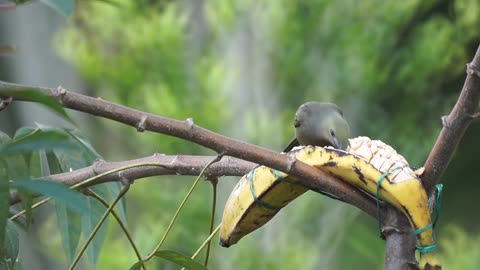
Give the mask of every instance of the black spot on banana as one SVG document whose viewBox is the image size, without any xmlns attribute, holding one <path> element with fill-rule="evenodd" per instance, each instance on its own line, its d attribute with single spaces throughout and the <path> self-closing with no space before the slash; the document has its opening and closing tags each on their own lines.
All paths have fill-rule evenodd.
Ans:
<svg viewBox="0 0 480 270">
<path fill-rule="evenodd" d="M 366 137 L 350 138 L 350 147 L 345 151 L 335 149 L 309 146 L 296 148 L 288 154 L 309 165 L 314 166 L 328 172 L 345 181 L 375 196 L 377 192 L 377 183 L 385 172 L 390 172 L 381 183 L 379 194 L 380 199 L 387 202 L 406 214 L 414 230 L 425 228 L 431 224 L 431 219 L 427 196 L 423 187 L 417 176 L 408 165 L 407 161 L 392 148 L 380 141 L 371 140 Z M 224 210 L 220 235 L 220 244 L 225 247 L 235 244 L 244 236 L 264 225 L 282 208 L 290 202 L 308 190 L 297 182 L 296 179 L 285 174 L 264 166 L 259 166 L 241 178 L 228 199 Z M 417 235 L 417 246 L 430 246 L 435 244 L 432 228 L 429 228 Z M 434 251 L 421 254 L 420 263 L 420 268 L 439 267 Z"/>
</svg>

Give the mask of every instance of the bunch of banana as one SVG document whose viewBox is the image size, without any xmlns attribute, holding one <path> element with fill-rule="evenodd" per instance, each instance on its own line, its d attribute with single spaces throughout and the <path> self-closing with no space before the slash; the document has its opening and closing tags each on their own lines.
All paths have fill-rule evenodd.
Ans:
<svg viewBox="0 0 480 270">
<path fill-rule="evenodd" d="M 314 166 L 335 176 L 375 196 L 378 189 L 380 199 L 389 203 L 406 214 L 414 230 L 425 228 L 431 224 L 431 219 L 427 196 L 423 187 L 418 177 L 408 165 L 407 161 L 392 148 L 381 141 L 369 139 L 365 137 L 350 139 L 350 147 L 345 151 L 335 149 L 309 146 L 305 147 L 297 147 L 288 154 L 309 165 Z M 308 190 L 297 183 L 296 179 L 285 174 L 264 166 L 259 166 L 241 178 L 229 197 L 224 210 L 220 235 L 220 244 L 225 247 L 235 244 L 244 236 L 260 227 L 270 220 L 278 211 L 290 202 Z M 428 246 L 435 245 L 433 232 L 430 227 L 417 235 L 418 246 Z M 433 252 L 421 254 L 420 265 L 421 269 L 431 267 L 436 270 L 439 265 Z M 378 188 L 376 183 L 384 179 Z"/>
</svg>

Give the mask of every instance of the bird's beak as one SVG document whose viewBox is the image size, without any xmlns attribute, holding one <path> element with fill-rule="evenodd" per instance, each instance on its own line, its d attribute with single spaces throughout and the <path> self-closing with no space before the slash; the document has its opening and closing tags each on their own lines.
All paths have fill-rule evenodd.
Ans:
<svg viewBox="0 0 480 270">
<path fill-rule="evenodd" d="M 335 136 L 332 141 L 333 146 L 337 149 L 344 150 L 346 150 L 348 146 L 348 142 L 347 140 L 347 144 L 342 144 L 344 143 L 340 142 Z"/>
</svg>

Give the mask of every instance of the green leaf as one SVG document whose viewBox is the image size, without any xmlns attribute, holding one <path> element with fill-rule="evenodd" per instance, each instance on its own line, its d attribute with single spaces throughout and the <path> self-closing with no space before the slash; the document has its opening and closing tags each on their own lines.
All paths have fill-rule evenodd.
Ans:
<svg viewBox="0 0 480 270">
<path fill-rule="evenodd" d="M 65 130 L 72 138 L 78 142 L 81 147 L 83 151 L 84 157 L 86 164 L 80 167 L 84 167 L 91 163 L 95 160 L 102 157 L 98 153 L 88 141 L 79 134 L 78 134 L 77 130 Z M 95 186 L 93 190 L 99 194 L 105 194 L 101 197 L 112 199 L 119 193 L 121 187 L 120 183 L 115 182 L 113 183 L 107 183 L 100 185 Z M 115 207 L 116 212 L 118 213 L 122 222 L 127 223 L 126 212 L 125 200 L 122 198 Z M 72 155 L 68 155 L 68 162 L 76 163 L 79 161 L 72 159 Z M 97 190 L 97 188 L 102 188 L 107 186 L 108 190 Z M 75 168 L 75 166 L 71 166 L 69 167 Z"/>
<path fill-rule="evenodd" d="M 9 189 L 9 181 L 7 173 L 7 162 L 3 159 L 0 158 L 0 243 L 4 243 L 6 226 L 8 217 L 10 204 L 9 205 L 10 199 L 9 201 L 10 196 Z M 0 253 L 3 254 L 4 252 L 0 248 Z"/>
<path fill-rule="evenodd" d="M 94 228 L 101 218 L 106 210 L 105 206 L 97 201 L 96 199 L 89 197 L 87 201 L 91 210 L 90 211 L 90 215 L 86 215 L 82 216 L 82 229 L 85 240 L 90 235 Z M 92 268 L 95 269 L 96 263 L 107 232 L 108 224 L 108 220 L 107 218 L 95 236 L 87 249 L 87 255 L 90 262 Z"/>
<path fill-rule="evenodd" d="M 4 144 L 0 148 L 0 155 L 4 155 L 19 154 L 29 153 L 36 150 L 43 149 L 72 148 L 78 147 L 73 143 L 71 142 L 68 135 L 59 131 L 51 130 L 44 131 L 37 129 L 29 134 L 21 136 Z"/>
<path fill-rule="evenodd" d="M 18 129 L 17 129 L 15 133 L 13 138 L 16 139 L 18 139 L 31 133 L 35 130 L 34 128 L 30 127 L 22 127 Z M 25 152 L 27 153 L 23 153 L 24 158 L 27 164 L 27 167 L 30 168 L 30 163 L 32 156 L 33 152 Z"/>
<path fill-rule="evenodd" d="M 24 126 L 26 127 L 21 127 L 16 130 L 13 138 L 16 139 L 18 139 L 25 136 L 31 134 L 29 133 L 33 133 L 36 129 L 31 127 L 28 127 Z"/>
<path fill-rule="evenodd" d="M 90 215 L 90 209 L 85 197 L 78 192 L 72 190 L 62 184 L 46 180 L 24 180 L 22 181 L 16 181 L 11 184 L 11 187 L 19 189 L 23 189 L 30 192 L 40 194 L 44 196 L 49 196 L 58 201 L 64 203 L 68 207 L 73 210 L 81 214 Z"/>
<path fill-rule="evenodd" d="M 53 151 L 45 151 L 45 156 L 46 156 L 49 174 L 55 174 L 62 173 L 63 171 L 61 167 L 61 165 L 57 157 Z"/>
<path fill-rule="evenodd" d="M 198 262 L 185 255 L 173 250 L 160 250 L 155 253 L 155 256 L 172 262 L 187 269 L 198 270 L 208 270 L 207 268 Z"/>
<path fill-rule="evenodd" d="M 57 221 L 58 227 L 60 231 L 63 249 L 69 264 L 72 262 L 76 252 L 80 238 L 82 230 L 81 216 L 76 212 L 69 209 L 65 204 L 61 203 L 55 203 L 56 212 L 57 216 Z"/>
<path fill-rule="evenodd" d="M 101 158 L 100 154 L 99 154 L 87 140 L 80 135 L 79 135 L 77 130 L 70 130 L 66 129 L 65 132 L 68 134 L 82 146 L 83 150 L 87 157 L 86 158 L 89 163 L 93 162 L 96 159 Z"/>
<path fill-rule="evenodd" d="M 0 144 L 6 143 L 7 142 L 11 140 L 11 138 L 5 133 L 1 131 L 0 132 Z"/>
<path fill-rule="evenodd" d="M 31 157 L 31 153 L 26 153 L 22 156 L 12 155 L 5 157 L 7 163 L 8 171 L 7 169 L 8 178 L 14 180 L 21 180 L 29 178 L 29 165 L 28 161 Z M 22 206 L 25 210 L 26 218 L 26 225 L 30 225 L 32 218 L 32 211 L 31 207 L 33 203 L 33 199 L 30 193 L 19 190 L 18 193 L 20 197 Z M 30 128 L 20 128 L 15 132 L 14 139 L 32 132 L 34 130 Z M 5 143 L 6 141 L 1 142 Z"/>
<path fill-rule="evenodd" d="M 63 129 L 54 128 L 37 124 L 38 129 L 33 131 L 26 128 L 18 132 L 17 140 L 24 140 L 31 138 L 32 134 L 43 133 L 61 134 L 63 142 L 68 145 L 74 145 L 77 147 L 57 147 L 50 151 L 44 151 L 41 149 L 50 149 L 47 147 L 43 148 L 39 147 L 35 147 L 39 152 L 40 162 L 36 164 L 41 167 L 43 176 L 80 168 L 90 165 L 95 159 L 100 158 L 98 154 L 88 141 L 83 138 L 74 131 Z M 92 198 L 84 198 L 88 207 L 90 210 L 89 215 L 82 215 L 80 223 L 76 213 L 72 213 L 71 209 L 65 207 L 60 204 L 56 204 L 57 212 L 58 224 L 62 238 L 62 243 L 68 260 L 71 261 L 77 247 L 80 233 L 80 227 L 86 239 L 102 216 L 105 210 L 104 206 Z M 88 257 L 92 266 L 96 266 L 95 265 L 106 235 L 107 224 L 107 220 L 95 237 L 87 250 Z M 91 187 L 97 193 L 104 198 L 109 199 L 114 197 L 115 191 L 119 190 L 118 183 L 108 183 Z M 123 199 L 117 206 L 117 210 L 124 221 L 126 220 Z"/>
<path fill-rule="evenodd" d="M 5 88 L 0 90 L 0 95 L 5 96 L 14 96 L 18 98 L 27 100 L 44 105 L 49 109 L 61 117 L 65 120 L 73 124 L 75 124 L 71 118 L 68 115 L 65 109 L 60 102 L 53 98 L 35 89 L 26 88 L 20 89 L 11 89 Z"/>
<path fill-rule="evenodd" d="M 73 12 L 75 5 L 75 1 L 73 0 L 41 0 L 44 4 L 54 9 L 61 14 L 65 16 L 70 16 Z"/>
<path fill-rule="evenodd" d="M 41 163 L 42 161 L 40 157 L 39 151 L 35 151 L 31 156 L 29 162 L 28 160 L 28 165 L 30 178 L 38 178 L 43 176 L 42 173 L 42 167 Z"/>
<path fill-rule="evenodd" d="M 141 262 L 137 262 L 131 266 L 130 269 L 131 270 L 140 270 L 141 268 Z"/>
<path fill-rule="evenodd" d="M 82 168 L 91 164 L 95 159 L 99 158 L 99 155 L 89 143 L 74 131 L 68 130 L 64 130 L 72 139 L 78 143 L 80 151 L 77 150 L 73 151 L 70 149 L 58 149 L 54 150 L 55 155 L 63 171 Z M 105 211 L 105 206 L 93 198 L 86 198 L 91 212 L 91 214 L 83 216 L 81 222 L 83 234 L 86 240 L 98 222 Z M 108 220 L 107 219 L 87 249 L 87 255 L 93 269 L 94 269 L 107 232 Z M 108 201 L 109 200 L 113 199 L 115 193 L 107 188 L 119 183 L 104 183 L 106 184 L 96 185 L 91 189 Z M 119 208 L 121 215 L 125 216 L 125 212 L 123 208 Z M 120 202 L 116 205 L 121 206 Z M 46 127 L 39 126 L 43 129 Z"/>
<path fill-rule="evenodd" d="M 80 238 L 81 230 L 81 216 L 76 212 L 68 208 L 65 204 L 61 203 L 55 203 L 56 212 L 57 216 L 57 222 L 61 237 L 63 249 L 65 253 L 67 260 L 69 264 L 73 261 Z M 55 174 L 63 172 L 61 165 L 57 157 L 53 151 L 45 151 L 48 174 Z"/>
<path fill-rule="evenodd" d="M 2 251 L 0 254 L 0 269 L 14 269 L 18 255 L 19 251 L 19 237 L 16 226 L 12 221 L 8 221 L 6 225 L 6 235 L 3 247 L 2 246 Z"/>
<path fill-rule="evenodd" d="M 29 178 L 29 169 L 25 160 L 23 156 L 12 155 L 5 158 L 8 168 L 7 172 L 8 174 L 8 179 L 15 181 L 19 181 L 24 180 Z M 17 190 L 18 194 L 21 200 L 20 202 L 22 206 L 25 210 L 26 217 L 26 221 L 27 227 L 31 223 L 32 217 L 32 211 L 31 207 L 33 203 L 33 199 L 31 194 L 22 190 Z"/>
</svg>

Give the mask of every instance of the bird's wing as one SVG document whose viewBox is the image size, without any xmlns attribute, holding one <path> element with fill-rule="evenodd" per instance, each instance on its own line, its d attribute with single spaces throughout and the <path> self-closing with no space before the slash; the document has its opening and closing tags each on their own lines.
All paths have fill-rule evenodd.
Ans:
<svg viewBox="0 0 480 270">
<path fill-rule="evenodd" d="M 297 139 L 295 139 L 297 138 L 293 139 L 291 143 L 285 148 L 283 152 L 285 152 L 285 153 L 290 151 L 294 148 L 293 147 L 299 146 L 300 145 Z"/>
</svg>

